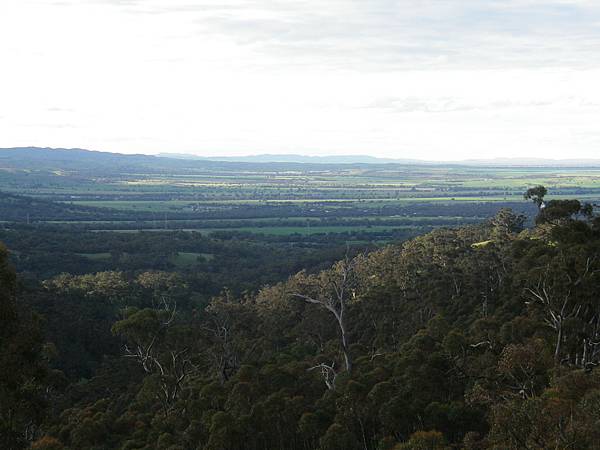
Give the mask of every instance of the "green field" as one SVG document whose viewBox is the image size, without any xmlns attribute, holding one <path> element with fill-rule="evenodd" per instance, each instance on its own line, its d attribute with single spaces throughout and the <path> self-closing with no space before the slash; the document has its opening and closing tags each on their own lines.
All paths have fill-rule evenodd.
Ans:
<svg viewBox="0 0 600 450">
<path fill-rule="evenodd" d="M 195 265 L 199 260 L 209 261 L 213 259 L 215 255 L 205 253 L 183 252 L 179 252 L 168 259 L 177 267 L 189 267 Z"/>
<path fill-rule="evenodd" d="M 111 258 L 111 254 L 107 252 L 103 252 L 99 253 L 78 253 L 77 255 L 81 256 L 90 260 L 95 261 L 109 260 Z"/>
<path fill-rule="evenodd" d="M 427 203 L 468 202 L 495 202 L 518 201 L 522 200 L 522 195 L 518 194 L 498 196 L 463 196 L 407 197 L 384 199 L 377 198 L 371 199 L 350 198 L 346 199 L 335 198 L 315 199 L 264 200 L 230 200 L 188 201 L 179 200 L 155 201 L 132 200 L 128 201 L 110 201 L 104 200 L 94 201 L 90 200 L 82 201 L 70 201 L 69 204 L 75 205 L 107 208 L 128 211 L 139 211 L 164 212 L 177 211 L 197 205 L 276 205 L 282 203 L 362 203 L 369 207 L 379 206 L 391 203 L 401 204 L 426 202 Z M 600 195 L 595 193 L 577 194 L 579 199 L 598 199 Z M 573 197 L 569 195 L 555 195 L 547 196 L 548 199 L 564 199 Z"/>
<path fill-rule="evenodd" d="M 457 226 L 483 220 L 505 206 L 530 215 L 534 213 L 533 205 L 524 201 L 523 192 L 529 187 L 543 183 L 549 190 L 548 199 L 575 198 L 593 203 L 600 200 L 600 168 L 520 167 L 476 167 L 449 165 L 309 165 L 276 163 L 260 165 L 228 163 L 213 165 L 180 161 L 177 167 L 166 170 L 148 166 L 95 168 L 83 166 L 80 172 L 58 167 L 0 171 L 0 192 L 15 193 L 55 205 L 56 212 L 45 213 L 39 205 L 9 210 L 13 222 L 42 223 L 97 231 L 194 230 L 204 234 L 219 232 L 262 234 L 268 236 L 314 236 L 324 234 L 337 234 L 351 240 L 346 234 L 367 233 L 377 240 L 406 232 L 438 226 Z M 109 258 L 103 254 L 88 258 Z"/>
</svg>

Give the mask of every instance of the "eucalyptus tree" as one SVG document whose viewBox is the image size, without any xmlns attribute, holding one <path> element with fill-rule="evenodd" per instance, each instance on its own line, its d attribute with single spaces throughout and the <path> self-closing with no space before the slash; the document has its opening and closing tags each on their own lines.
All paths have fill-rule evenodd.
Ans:
<svg viewBox="0 0 600 450">
<path fill-rule="evenodd" d="M 347 314 L 350 303 L 356 299 L 359 282 L 358 266 L 363 259 L 361 256 L 351 259 L 347 257 L 336 263 L 329 269 L 316 274 L 308 274 L 304 271 L 297 274 L 290 280 L 289 285 L 291 296 L 324 309 L 330 313 L 334 320 L 339 332 L 340 347 L 343 359 L 344 369 L 349 375 L 353 370 L 353 360 L 350 350 L 350 339 Z M 335 380 L 338 373 L 334 362 L 330 364 L 322 363 L 312 368 L 321 370 L 321 372 L 329 389 L 335 389 Z"/>
</svg>

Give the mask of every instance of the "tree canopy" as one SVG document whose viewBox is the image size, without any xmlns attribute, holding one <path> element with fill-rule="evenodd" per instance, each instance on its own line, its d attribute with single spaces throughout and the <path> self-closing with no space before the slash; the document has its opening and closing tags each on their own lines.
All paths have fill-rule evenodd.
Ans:
<svg viewBox="0 0 600 450">
<path fill-rule="evenodd" d="M 524 194 L 541 207 L 534 227 L 525 227 L 525 218 L 506 209 L 481 224 L 458 228 L 441 228 L 408 241 L 389 244 L 377 250 L 348 256 L 326 267 L 312 266 L 283 279 L 246 290 L 223 289 L 208 300 L 199 300 L 198 285 L 181 273 L 157 270 L 140 272 L 117 271 L 80 275 L 65 274 L 21 286 L 9 264 L 5 248 L 0 249 L 0 428 L 2 449 L 167 449 L 171 450 L 354 449 L 380 450 L 421 449 L 600 449 L 600 258 L 600 224 L 592 209 L 576 200 L 544 200 L 547 190 L 540 185 Z M 32 309 L 39 309 L 46 316 L 42 324 Z M 90 360 L 83 366 L 71 360 Z"/>
</svg>

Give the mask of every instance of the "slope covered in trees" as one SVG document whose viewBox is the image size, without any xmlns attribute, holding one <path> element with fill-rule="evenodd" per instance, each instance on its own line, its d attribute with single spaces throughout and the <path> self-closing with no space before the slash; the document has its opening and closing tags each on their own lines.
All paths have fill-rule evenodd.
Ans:
<svg viewBox="0 0 600 450">
<path fill-rule="evenodd" d="M 340 260 L 327 269 L 302 271 L 281 282 L 245 292 L 224 290 L 207 303 L 194 296 L 194 289 L 177 273 L 154 271 L 64 275 L 18 287 L 2 253 L 2 359 L 17 365 L 2 382 L 1 428 L 5 448 L 66 449 L 303 449 L 588 449 L 600 448 L 600 268 L 600 221 L 589 208 L 576 201 L 543 202 L 544 191 L 528 192 L 540 209 L 535 228 L 523 229 L 524 218 L 504 209 L 484 224 L 454 229 L 440 229 L 406 242 Z M 28 416 L 27 407 L 36 401 L 35 415 Z M 94 361 L 81 370 L 78 359 Z M 25 351 L 18 339 L 31 339 Z M 45 317 L 37 321 L 32 309 Z"/>
</svg>

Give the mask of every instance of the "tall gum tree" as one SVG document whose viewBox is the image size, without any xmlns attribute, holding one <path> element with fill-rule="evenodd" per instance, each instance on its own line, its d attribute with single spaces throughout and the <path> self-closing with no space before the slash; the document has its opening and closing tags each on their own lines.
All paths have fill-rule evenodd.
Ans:
<svg viewBox="0 0 600 450">
<path fill-rule="evenodd" d="M 344 360 L 344 369 L 349 375 L 352 371 L 353 362 L 350 350 L 350 339 L 347 324 L 347 312 L 349 304 L 356 296 L 356 289 L 358 284 L 357 267 L 361 258 L 357 257 L 352 259 L 346 258 L 334 264 L 331 269 L 323 271 L 315 275 L 309 275 L 301 271 L 290 280 L 292 297 L 303 301 L 307 303 L 316 305 L 328 311 L 334 318 L 339 332 L 341 352 Z M 313 368 L 320 368 L 329 389 L 335 389 L 335 378 L 337 374 L 333 362 L 331 365 L 321 364 Z"/>
</svg>

